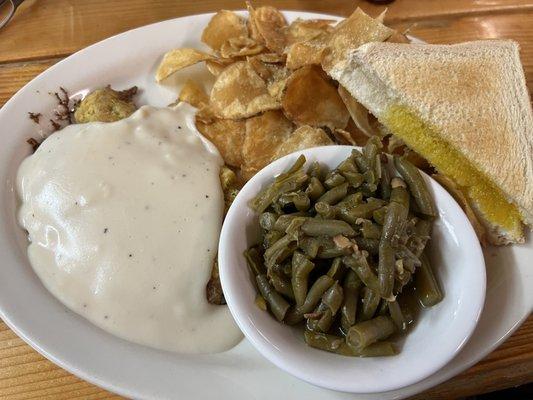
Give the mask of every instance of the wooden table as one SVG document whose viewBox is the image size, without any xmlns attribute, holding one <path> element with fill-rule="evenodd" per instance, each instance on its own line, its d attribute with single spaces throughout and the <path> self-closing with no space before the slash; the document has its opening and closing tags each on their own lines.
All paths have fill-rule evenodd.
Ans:
<svg viewBox="0 0 533 400">
<path fill-rule="evenodd" d="M 187 15 L 213 11 L 223 8 L 232 9 L 243 8 L 243 1 L 229 0 L 89 0 L 27 0 L 19 9 L 11 23 L 0 32 L 0 106 L 4 104 L 16 91 L 35 76 L 66 56 L 97 41 L 132 28 L 162 20 Z M 431 43 L 446 43 L 485 38 L 513 38 L 521 44 L 521 53 L 529 88 L 533 87 L 533 0 L 397 0 L 389 6 L 386 23 L 395 28 L 411 28 L 411 33 Z M 79 379 L 45 359 L 27 345 L 0 321 L 0 398 L 8 400 L 23 399 L 106 399 L 119 397 Z M 460 375 L 416 397 L 418 399 L 449 399 L 487 392 L 533 382 L 533 317 L 530 317 L 514 335 L 484 360 Z M 363 1 L 343 0 L 330 1 L 324 0 L 271 0 L 267 1 L 254 1 L 255 5 L 268 4 L 284 9 L 305 10 L 348 16 L 358 4 L 371 15 L 378 15 L 384 8 Z"/>
</svg>

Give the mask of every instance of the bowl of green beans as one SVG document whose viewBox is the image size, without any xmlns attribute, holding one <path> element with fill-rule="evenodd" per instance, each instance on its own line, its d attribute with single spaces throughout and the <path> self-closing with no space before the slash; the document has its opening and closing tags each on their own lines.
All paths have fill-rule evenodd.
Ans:
<svg viewBox="0 0 533 400">
<path fill-rule="evenodd" d="M 370 140 L 363 149 L 347 146 L 328 146 L 309 149 L 291 154 L 268 165 L 244 186 L 229 209 L 222 230 L 219 245 L 219 267 L 222 286 L 230 311 L 246 337 L 267 359 L 282 369 L 312 384 L 334 390 L 357 393 L 372 393 L 388 391 L 414 384 L 439 370 L 457 354 L 473 333 L 483 307 L 486 283 L 483 254 L 473 229 L 460 207 L 440 185 L 403 158 L 383 154 L 379 140 Z"/>
</svg>

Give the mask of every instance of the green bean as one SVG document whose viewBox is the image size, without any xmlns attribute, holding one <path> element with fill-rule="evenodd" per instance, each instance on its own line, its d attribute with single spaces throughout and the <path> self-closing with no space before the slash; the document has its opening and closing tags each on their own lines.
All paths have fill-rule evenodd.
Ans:
<svg viewBox="0 0 533 400">
<path fill-rule="evenodd" d="M 266 271 L 265 267 L 264 267 L 262 258 L 259 251 L 258 251 L 257 247 L 251 247 L 244 251 L 244 256 L 247 262 L 247 264 L 254 276 L 260 275 L 265 273 Z"/>
<path fill-rule="evenodd" d="M 338 203 L 337 203 L 336 207 L 354 207 L 360 204 L 362 201 L 363 196 L 361 192 L 357 192 L 348 195 Z"/>
<path fill-rule="evenodd" d="M 327 236 L 331 237 L 339 235 L 350 236 L 354 236 L 355 232 L 353 228 L 347 223 L 343 221 L 332 219 L 322 219 L 314 218 L 305 220 L 301 226 L 301 230 L 308 236 Z"/>
<path fill-rule="evenodd" d="M 367 161 L 368 169 L 366 172 L 372 172 L 372 177 L 366 182 L 373 184 L 377 183 L 381 176 L 381 172 L 380 163 L 378 167 L 377 163 L 380 162 L 379 155 L 380 150 L 382 147 L 381 141 L 375 136 L 368 140 L 362 151 L 364 157 Z"/>
<path fill-rule="evenodd" d="M 325 181 L 324 179 L 324 182 L 325 186 L 329 189 L 338 186 L 346 181 L 346 178 L 337 171 L 334 170 L 327 174 Z"/>
<path fill-rule="evenodd" d="M 380 186 L 380 192 L 381 198 L 385 200 L 389 200 L 390 199 L 391 191 L 391 179 L 390 172 L 387 166 L 383 166 L 381 173 Z"/>
<path fill-rule="evenodd" d="M 375 193 L 377 190 L 377 184 L 371 183 L 363 183 L 360 188 L 360 189 L 364 196 L 370 197 L 375 195 Z"/>
<path fill-rule="evenodd" d="M 334 283 L 324 294 L 320 303 L 312 314 L 303 314 L 307 319 L 307 328 L 310 330 L 326 333 L 330 328 L 333 322 L 333 318 L 338 311 L 342 303 L 343 297 L 342 289 L 338 283 Z"/>
<path fill-rule="evenodd" d="M 348 172 L 353 172 L 357 173 L 358 171 L 357 167 L 356 166 L 352 157 L 348 157 L 338 165 L 336 169 L 342 173 L 343 174 L 347 173 Z"/>
<path fill-rule="evenodd" d="M 265 212 L 260 215 L 259 219 L 259 223 L 262 228 L 268 231 L 272 230 L 278 216 L 276 214 L 269 212 Z"/>
<path fill-rule="evenodd" d="M 264 297 L 259 294 L 257 294 L 255 299 L 255 303 L 259 309 L 260 308 L 263 311 L 267 311 L 267 304 L 264 298 Z"/>
<path fill-rule="evenodd" d="M 381 207 L 377 204 L 369 203 L 363 203 L 352 207 L 338 206 L 338 217 L 347 222 L 351 224 L 355 224 L 358 218 L 363 218 L 367 219 L 371 218 L 374 211 Z"/>
<path fill-rule="evenodd" d="M 348 247 L 343 247 L 345 248 L 338 247 L 335 243 L 332 238 L 326 237 L 320 237 L 320 245 L 319 250 L 317 254 L 317 258 L 326 259 L 348 255 L 353 251 Z"/>
<path fill-rule="evenodd" d="M 281 195 L 278 201 L 281 206 L 285 207 L 288 205 L 293 204 L 295 208 L 299 211 L 306 211 L 309 209 L 311 201 L 307 195 L 300 191 L 299 192 L 287 193 Z"/>
<path fill-rule="evenodd" d="M 356 150 L 352 150 L 352 157 L 354 160 L 357 167 L 360 172 L 364 173 L 370 170 L 370 165 L 368 164 L 368 160 L 364 157 L 362 153 Z"/>
<path fill-rule="evenodd" d="M 377 310 L 377 315 L 379 316 L 383 316 L 388 314 L 388 301 L 384 299 L 382 299 Z"/>
<path fill-rule="evenodd" d="M 434 204 L 428 189 L 418 169 L 404 158 L 396 156 L 394 158 L 394 163 L 396 168 L 407 184 L 421 213 L 430 217 L 436 217 L 437 215 Z"/>
<path fill-rule="evenodd" d="M 422 254 L 421 259 L 421 265 L 415 277 L 416 294 L 419 301 L 424 307 L 431 307 L 438 303 L 443 299 L 443 295 L 432 269 L 426 254 Z"/>
<path fill-rule="evenodd" d="M 304 217 L 297 217 L 293 219 L 292 220 L 289 225 L 285 231 L 287 235 L 291 237 L 293 240 L 297 241 L 300 236 L 301 232 L 301 228 L 308 218 Z"/>
<path fill-rule="evenodd" d="M 382 225 L 384 224 L 385 216 L 387 211 L 387 207 L 385 206 L 373 211 L 372 216 L 372 217 L 377 224 Z"/>
<path fill-rule="evenodd" d="M 281 238 L 284 236 L 283 232 L 273 230 L 266 233 L 263 238 L 263 243 L 265 250 L 270 247 Z"/>
<path fill-rule="evenodd" d="M 343 262 L 347 267 L 353 269 L 358 276 L 365 285 L 375 291 L 379 291 L 379 286 L 378 279 L 370 267 L 363 251 L 358 253 L 355 253 L 351 256 L 347 256 L 343 257 Z"/>
<path fill-rule="evenodd" d="M 360 321 L 365 321 L 371 319 L 375 314 L 380 302 L 381 298 L 379 292 L 371 290 L 366 286 L 363 290 L 363 296 L 362 300 L 363 306 L 359 318 Z"/>
<path fill-rule="evenodd" d="M 370 320 L 358 323 L 352 326 L 348 331 L 346 337 L 346 341 L 348 345 L 356 350 L 362 349 L 376 342 L 386 339 L 395 332 L 395 325 L 391 318 L 386 316 L 379 316 Z"/>
<path fill-rule="evenodd" d="M 362 185 L 364 181 L 364 175 L 357 172 L 353 172 L 347 171 L 349 172 L 343 172 L 343 176 L 344 176 L 351 187 L 356 188 L 357 188 Z"/>
<path fill-rule="evenodd" d="M 270 282 L 276 291 L 283 295 L 285 297 L 289 299 L 294 300 L 294 295 L 291 283 L 287 278 L 283 277 L 279 274 L 274 272 L 270 274 L 269 279 L 270 277 Z"/>
<path fill-rule="evenodd" d="M 404 332 L 407 330 L 408 322 L 404 316 L 397 300 L 395 301 L 388 302 L 389 312 L 392 319 L 395 325 L 400 332 Z"/>
<path fill-rule="evenodd" d="M 321 168 L 319 163 L 315 161 L 315 162 L 312 163 L 307 172 L 309 176 L 320 179 L 321 175 Z"/>
<path fill-rule="evenodd" d="M 379 251 L 379 240 L 377 239 L 369 239 L 361 237 L 356 237 L 355 239 L 358 246 L 360 250 L 364 250 L 366 251 L 371 255 L 378 255 Z"/>
<path fill-rule="evenodd" d="M 363 238 L 370 239 L 380 239 L 382 230 L 380 226 L 371 222 L 370 220 L 365 219 L 361 219 L 355 222 L 361 225 L 361 226 L 360 230 L 363 236 Z"/>
<path fill-rule="evenodd" d="M 283 321 L 285 323 L 288 325 L 294 325 L 298 324 L 304 320 L 303 312 L 302 314 L 297 307 L 293 306 L 291 306 L 287 312 Z"/>
<path fill-rule="evenodd" d="M 426 220 L 421 219 L 416 222 L 414 233 L 409 239 L 408 248 L 412 251 L 415 256 L 420 257 L 430 237 L 431 231 L 431 223 Z"/>
<path fill-rule="evenodd" d="M 328 204 L 320 202 L 319 202 L 315 204 L 315 209 L 317 213 L 321 218 L 328 219 L 333 219 L 336 217 L 337 211 L 336 206 L 332 206 Z"/>
<path fill-rule="evenodd" d="M 359 357 L 367 357 L 390 356 L 397 354 L 397 352 L 392 343 L 388 342 L 381 342 L 373 344 L 363 349 L 355 351 L 352 347 L 348 346 L 343 338 L 334 335 L 306 330 L 304 332 L 304 337 L 307 345 L 322 350 L 346 356 Z"/>
<path fill-rule="evenodd" d="M 319 250 L 321 243 L 318 239 L 310 237 L 304 237 L 306 236 L 302 237 L 298 240 L 298 246 L 304 253 L 304 254 L 310 258 L 316 258 L 319 251 Z"/>
<path fill-rule="evenodd" d="M 273 201 L 284 193 L 294 191 L 302 187 L 308 180 L 308 176 L 303 169 L 303 165 L 305 162 L 305 157 L 300 156 L 296 162 L 288 172 L 279 175 L 272 184 L 263 189 L 249 204 L 251 208 L 257 212 L 264 212 Z"/>
<path fill-rule="evenodd" d="M 297 306 L 301 306 L 304 302 L 307 294 L 308 286 L 308 276 L 310 272 L 314 269 L 315 265 L 306 257 L 302 253 L 295 251 L 293 255 L 292 262 L 292 276 L 291 281 L 295 299 Z"/>
<path fill-rule="evenodd" d="M 278 321 L 282 321 L 290 306 L 288 302 L 278 293 L 270 285 L 266 276 L 261 274 L 256 276 L 256 280 L 258 288 L 261 294 L 268 304 L 271 312 L 272 312 Z"/>
<path fill-rule="evenodd" d="M 324 194 L 325 193 L 325 189 L 319 179 L 314 176 L 310 178 L 307 188 L 306 188 L 305 192 L 312 201 L 314 201 Z"/>
<path fill-rule="evenodd" d="M 359 291 L 362 284 L 361 280 L 358 277 L 353 270 L 349 270 L 344 278 L 343 287 L 344 298 L 341 310 L 341 326 L 344 332 L 347 332 L 350 327 L 355 324 L 356 319 L 357 307 L 359 296 Z"/>
<path fill-rule="evenodd" d="M 305 217 L 305 213 L 299 212 L 294 213 L 281 215 L 280 215 L 273 226 L 273 230 L 282 232 L 286 232 L 287 229 L 291 223 L 295 218 L 300 218 Z"/>
<path fill-rule="evenodd" d="M 266 249 L 264 256 L 266 266 L 268 267 L 281 262 L 287 258 L 287 252 L 291 250 L 290 245 L 295 240 L 289 235 L 285 235 L 274 243 L 270 248 Z"/>
<path fill-rule="evenodd" d="M 334 258 L 329 269 L 326 275 L 337 281 L 340 281 L 343 277 L 346 272 L 346 267 L 343 265 L 341 257 Z"/>
<path fill-rule="evenodd" d="M 347 195 L 348 183 L 344 183 L 331 189 L 326 192 L 318 198 L 317 202 L 321 202 L 333 205 L 343 199 Z"/>
<path fill-rule="evenodd" d="M 327 275 L 322 275 L 316 280 L 309 290 L 306 297 L 304 302 L 301 307 L 298 307 L 298 311 L 302 314 L 311 312 L 318 304 L 324 294 L 335 282 L 332 278 Z"/>
</svg>

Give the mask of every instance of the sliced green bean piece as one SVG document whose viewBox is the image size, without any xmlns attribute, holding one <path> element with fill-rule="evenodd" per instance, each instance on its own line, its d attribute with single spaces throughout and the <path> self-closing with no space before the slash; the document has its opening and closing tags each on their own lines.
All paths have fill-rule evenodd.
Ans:
<svg viewBox="0 0 533 400">
<path fill-rule="evenodd" d="M 297 217 L 293 219 L 292 220 L 291 222 L 285 231 L 288 236 L 290 236 L 293 240 L 297 241 L 299 237 L 301 232 L 301 228 L 308 218 L 304 217 Z"/>
<path fill-rule="evenodd" d="M 360 187 L 363 183 L 365 179 L 364 178 L 363 174 L 361 174 L 357 172 L 344 172 L 343 175 L 344 176 L 351 187 L 356 188 Z"/>
<path fill-rule="evenodd" d="M 312 315 L 304 314 L 307 319 L 307 328 L 311 330 L 325 333 L 328 332 L 333 322 L 334 317 L 338 311 L 342 303 L 343 297 L 342 289 L 338 283 L 334 283 L 324 294 L 320 303 Z"/>
<path fill-rule="evenodd" d="M 305 300 L 302 306 L 298 307 L 298 311 L 302 314 L 311 312 L 319 303 L 321 299 L 324 294 L 335 282 L 332 278 L 327 275 L 322 275 L 317 279 L 311 287 L 308 292 Z"/>
<path fill-rule="evenodd" d="M 357 307 L 359 296 L 359 292 L 362 282 L 353 270 L 349 270 L 346 274 L 343 284 L 343 291 L 344 297 L 341 309 L 341 327 L 345 333 L 346 333 L 351 326 L 355 324 L 356 319 Z"/>
<path fill-rule="evenodd" d="M 320 202 L 319 202 L 315 204 L 315 209 L 317 213 L 321 218 L 328 219 L 332 219 L 336 217 L 337 211 L 336 206 L 332 206 L 326 203 Z"/>
<path fill-rule="evenodd" d="M 274 289 L 269 283 L 266 275 L 261 274 L 256 276 L 256 280 L 258 288 L 261 294 L 268 304 L 271 312 L 272 312 L 278 321 L 282 321 L 290 306 L 288 302 L 278 293 Z"/>
<path fill-rule="evenodd" d="M 377 239 L 369 239 L 361 237 L 356 237 L 355 239 L 358 246 L 360 250 L 364 250 L 366 251 L 371 255 L 378 255 L 379 251 L 379 240 Z"/>
<path fill-rule="evenodd" d="M 326 192 L 318 198 L 317 202 L 321 202 L 333 205 L 340 201 L 347 195 L 348 183 L 344 183 L 331 189 Z"/>
<path fill-rule="evenodd" d="M 315 177 L 311 177 L 305 192 L 312 201 L 314 201 L 324 194 L 325 193 L 325 189 L 319 179 Z"/>
<path fill-rule="evenodd" d="M 346 337 L 346 341 L 348 345 L 356 350 L 359 350 L 379 341 L 386 339 L 395 332 L 395 326 L 393 321 L 390 317 L 384 316 L 379 316 L 370 320 L 358 323 L 352 326 L 348 331 Z"/>
<path fill-rule="evenodd" d="M 422 176 L 417 168 L 404 158 L 396 156 L 394 158 L 394 163 L 396 168 L 407 184 L 421 213 L 428 216 L 433 217 L 437 216 L 436 210 L 431 196 Z"/>
<path fill-rule="evenodd" d="M 389 312 L 392 319 L 395 325 L 400 332 L 406 332 L 408 325 L 408 321 L 404 316 L 400 306 L 397 300 L 395 301 L 388 302 Z"/>
<path fill-rule="evenodd" d="M 356 166 L 352 157 L 348 157 L 338 165 L 336 169 L 342 173 L 343 174 L 347 172 L 358 172 L 358 170 Z"/>
<path fill-rule="evenodd" d="M 272 272 L 269 277 L 270 278 L 270 282 L 276 291 L 281 294 L 285 297 L 289 299 L 294 300 L 294 295 L 290 280 L 282 276 L 278 273 Z"/>
<path fill-rule="evenodd" d="M 355 271 L 358 276 L 366 286 L 372 289 L 372 290 L 379 291 L 379 286 L 378 279 L 370 267 L 366 258 L 364 252 L 359 252 L 349 256 L 343 257 L 343 263 L 349 268 Z"/>
<path fill-rule="evenodd" d="M 381 207 L 379 204 L 373 203 L 364 203 L 351 207 L 347 207 L 343 205 L 338 207 L 338 217 L 347 222 L 351 224 L 355 224 L 358 218 L 363 218 L 367 219 L 371 218 L 374 211 Z"/>
<path fill-rule="evenodd" d="M 297 213 L 286 214 L 280 215 L 273 226 L 273 230 L 274 230 L 282 232 L 286 232 L 287 229 L 291 223 L 295 218 L 305 218 L 306 214 L 301 212 L 295 212 Z"/>
<path fill-rule="evenodd" d="M 443 299 L 443 295 L 433 271 L 426 254 L 422 254 L 421 259 L 421 265 L 415 276 L 415 280 L 416 294 L 419 301 L 424 307 L 431 307 L 437 304 Z"/>
<path fill-rule="evenodd" d="M 337 281 L 340 281 L 343 277 L 346 272 L 346 267 L 343 265 L 341 257 L 338 257 L 333 260 L 331 265 L 327 273 L 328 276 Z"/>
<path fill-rule="evenodd" d="M 361 192 L 357 192 L 348 195 L 338 203 L 337 203 L 336 207 L 354 207 L 360 204 L 362 201 L 363 196 Z"/>
<path fill-rule="evenodd" d="M 289 235 L 285 235 L 274 243 L 270 248 L 266 249 L 264 256 L 266 266 L 268 267 L 281 262 L 287 257 L 287 251 L 291 250 L 289 246 L 295 240 Z"/>
<path fill-rule="evenodd" d="M 327 174 L 325 181 L 324 179 L 324 182 L 325 186 L 329 189 L 338 186 L 346 181 L 346 178 L 336 170 L 334 170 Z"/>
<path fill-rule="evenodd" d="M 381 225 L 385 224 L 384 223 L 385 217 L 387 210 L 387 206 L 385 206 L 373 211 L 372 216 L 375 222 Z"/>
<path fill-rule="evenodd" d="M 384 299 L 382 299 L 377 310 L 377 315 L 382 316 L 387 315 L 389 311 L 388 310 L 388 301 Z"/>
<path fill-rule="evenodd" d="M 263 238 L 263 243 L 265 250 L 270 247 L 281 238 L 285 235 L 283 234 L 285 233 L 278 231 L 273 230 L 266 233 Z"/>
<path fill-rule="evenodd" d="M 314 177 L 320 179 L 321 177 L 321 168 L 319 163 L 315 161 L 310 166 L 307 172 L 309 176 Z"/>
<path fill-rule="evenodd" d="M 319 250 L 321 243 L 318 239 L 310 237 L 301 237 L 298 242 L 298 245 L 301 250 L 310 258 L 316 258 L 319 251 Z"/>
<path fill-rule="evenodd" d="M 304 337 L 307 345 L 322 350 L 345 356 L 358 357 L 370 357 L 389 356 L 396 355 L 397 351 L 392 343 L 388 342 L 383 342 L 375 343 L 363 349 L 357 351 L 347 345 L 344 339 L 338 336 L 305 330 Z"/>
<path fill-rule="evenodd" d="M 363 290 L 363 295 L 362 300 L 363 306 L 360 313 L 359 318 L 360 321 L 364 321 L 372 319 L 379 305 L 381 298 L 379 292 L 373 290 L 366 287 Z"/>
<path fill-rule="evenodd" d="M 377 224 L 373 223 L 369 220 L 365 219 L 359 219 L 361 220 L 355 222 L 361 225 L 360 229 L 361 233 L 363 236 L 363 238 L 370 239 L 380 239 L 381 237 L 382 227 Z"/>
<path fill-rule="evenodd" d="M 319 237 L 320 245 L 319 250 L 317 254 L 317 258 L 324 259 L 339 257 L 351 254 L 352 250 L 348 247 L 344 247 L 342 248 L 337 246 L 334 241 L 331 237 Z"/>
<path fill-rule="evenodd" d="M 322 219 L 314 218 L 305 220 L 301 226 L 301 230 L 308 236 L 326 236 L 331 237 L 339 235 L 350 236 L 355 236 L 355 232 L 353 228 L 347 223 L 343 221 L 339 220 L 331 219 Z"/>
<path fill-rule="evenodd" d="M 260 295 L 262 294 L 257 294 L 255 300 L 255 304 L 263 311 L 267 311 L 267 305 L 266 301 L 263 296 Z"/>
<path fill-rule="evenodd" d="M 251 247 L 244 251 L 244 256 L 247 262 L 249 268 L 253 274 L 255 276 L 266 273 L 266 270 L 261 255 L 257 248 L 258 247 Z"/>
<path fill-rule="evenodd" d="M 299 211 L 308 211 L 311 202 L 309 198 L 304 192 L 298 191 L 299 192 L 286 193 L 280 196 L 278 201 L 281 206 L 285 207 L 291 204 L 293 204 L 295 208 Z"/>
<path fill-rule="evenodd" d="M 293 255 L 292 262 L 292 277 L 291 281 L 294 294 L 295 301 L 297 306 L 302 306 L 307 296 L 308 284 L 308 276 L 310 272 L 315 268 L 315 264 L 311 262 L 308 258 L 298 251 L 295 251 Z"/>
<path fill-rule="evenodd" d="M 259 223 L 262 228 L 268 231 L 272 230 L 278 216 L 276 214 L 269 212 L 265 212 L 260 215 L 259 219 Z"/>
</svg>

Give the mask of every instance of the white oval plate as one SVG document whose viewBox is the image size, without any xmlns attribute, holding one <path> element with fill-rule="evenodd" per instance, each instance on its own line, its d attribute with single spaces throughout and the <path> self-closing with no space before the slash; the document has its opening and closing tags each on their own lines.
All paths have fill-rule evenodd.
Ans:
<svg viewBox="0 0 533 400">
<path fill-rule="evenodd" d="M 153 76 L 162 54 L 169 49 L 179 47 L 204 47 L 199 40 L 202 31 L 212 14 L 203 14 L 166 21 L 129 31 L 86 48 L 52 67 L 21 89 L 0 111 L 1 144 L 0 149 L 0 209 L 2 224 L 0 228 L 0 317 L 21 337 L 44 356 L 83 379 L 122 395 L 138 399 L 211 398 L 238 400 L 279 398 L 316 400 L 343 399 L 399 399 L 418 393 L 450 378 L 482 359 L 512 333 L 529 314 L 533 307 L 533 270 L 530 265 L 533 258 L 533 246 L 529 237 L 527 245 L 485 250 L 487 269 L 487 298 L 482 316 L 471 340 L 454 360 L 434 375 L 414 385 L 398 390 L 381 394 L 365 395 L 339 393 L 311 386 L 283 372 L 267 361 L 245 340 L 230 351 L 214 355 L 186 356 L 155 350 L 118 339 L 106 333 L 70 311 L 50 295 L 33 272 L 27 260 L 25 235 L 16 223 L 13 179 L 19 163 L 30 152 L 25 140 L 36 133 L 36 127 L 27 116 L 28 111 L 39 112 L 52 110 L 55 100 L 48 94 L 63 86 L 72 94 L 81 93 L 108 84 L 121 88 L 136 84 L 143 90 L 138 103 L 163 106 L 174 100 L 178 90 L 176 83 L 188 77 L 207 78 L 200 65 L 181 72 L 163 86 L 155 84 Z M 331 18 L 331 16 L 300 12 L 286 12 L 287 18 Z"/>
</svg>

